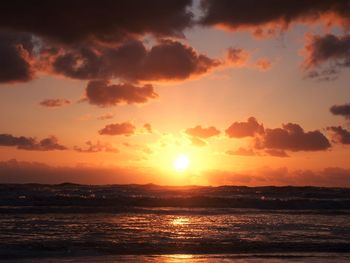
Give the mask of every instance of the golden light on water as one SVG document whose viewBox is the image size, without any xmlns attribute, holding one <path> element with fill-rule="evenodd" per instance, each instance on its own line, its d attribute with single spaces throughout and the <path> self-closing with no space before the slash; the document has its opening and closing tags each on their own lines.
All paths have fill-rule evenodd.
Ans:
<svg viewBox="0 0 350 263">
<path fill-rule="evenodd" d="M 176 219 L 172 220 L 171 224 L 174 225 L 185 225 L 189 224 L 190 221 L 189 218 L 181 217 L 177 217 L 179 218 L 174 218 Z"/>
<path fill-rule="evenodd" d="M 192 261 L 194 258 L 194 256 L 190 254 L 176 254 L 172 255 L 168 255 L 162 256 L 164 260 L 164 262 L 171 263 L 188 262 L 192 262 Z"/>
</svg>

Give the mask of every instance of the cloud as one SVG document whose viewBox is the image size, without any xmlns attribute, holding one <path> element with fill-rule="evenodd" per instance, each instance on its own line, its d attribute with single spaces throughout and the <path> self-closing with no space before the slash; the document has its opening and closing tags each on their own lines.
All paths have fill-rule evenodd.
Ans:
<svg viewBox="0 0 350 263">
<path fill-rule="evenodd" d="M 16 0 L 5 3 L 0 10 L 0 23 L 2 27 L 21 32 L 29 32 L 53 41 L 58 41 L 68 43 L 96 40 L 102 42 L 114 42 L 119 41 L 129 35 L 143 35 L 149 33 L 155 36 L 183 36 L 182 30 L 192 25 L 192 14 L 188 8 L 191 4 L 192 0 L 166 1 L 152 0 L 146 1 L 130 0 L 112 1 L 108 0 L 100 1 L 98 5 L 94 2 L 79 0 L 73 2 L 68 0 L 63 0 L 53 3 L 39 2 L 34 5 L 30 2 L 23 2 Z M 38 24 L 38 19 L 45 22 Z"/>
<path fill-rule="evenodd" d="M 242 67 L 246 65 L 248 60 L 250 56 L 250 53 L 247 51 L 241 48 L 232 48 L 232 47 L 227 50 L 227 55 L 226 55 L 228 63 L 231 65 L 235 67 Z"/>
<path fill-rule="evenodd" d="M 350 35 L 341 36 L 337 36 L 332 34 L 327 34 L 323 36 L 309 34 L 306 39 L 305 52 L 306 57 L 305 60 L 305 67 L 309 68 L 318 66 L 326 62 L 333 61 L 339 65 L 348 66 L 350 65 Z"/>
<path fill-rule="evenodd" d="M 192 137 L 192 136 L 188 139 L 190 139 L 192 146 L 199 147 L 203 147 L 207 145 L 208 143 L 204 140 L 197 137 Z"/>
<path fill-rule="evenodd" d="M 99 141 L 95 142 L 97 143 L 90 142 L 92 141 L 88 141 L 85 143 L 87 146 L 85 149 L 81 147 L 75 146 L 74 149 L 75 151 L 84 153 L 88 153 L 105 152 L 117 153 L 120 151 L 116 148 L 107 143 L 102 143 Z"/>
<path fill-rule="evenodd" d="M 98 120 L 106 120 L 114 118 L 114 114 L 109 112 L 107 113 L 105 113 L 97 117 Z"/>
<path fill-rule="evenodd" d="M 259 168 L 252 171 L 242 171 L 238 172 L 214 170 L 201 175 L 207 179 L 210 185 L 236 185 L 259 186 L 308 186 L 331 187 L 350 187 L 350 170 L 345 169 L 338 167 L 329 167 L 322 170 L 289 170 L 284 167 L 279 168 Z"/>
<path fill-rule="evenodd" d="M 193 128 L 190 128 L 186 129 L 185 133 L 188 135 L 205 139 L 215 136 L 218 136 L 220 133 L 220 131 L 213 126 L 212 126 L 205 128 L 199 125 L 198 125 Z"/>
<path fill-rule="evenodd" d="M 341 68 L 350 66 L 350 35 L 338 36 L 331 34 L 327 34 L 323 36 L 307 34 L 305 46 L 302 53 L 305 56 L 303 65 L 306 71 L 309 71 L 307 77 L 313 78 L 317 78 L 321 80 L 334 80 L 339 72 Z"/>
<path fill-rule="evenodd" d="M 89 82 L 86 89 L 86 97 L 89 103 L 102 107 L 113 106 L 120 104 L 141 104 L 145 103 L 149 100 L 158 98 L 158 94 L 155 93 L 152 85 L 136 86 L 129 84 L 110 84 L 110 82 L 106 80 L 95 80 Z"/>
<path fill-rule="evenodd" d="M 337 115 L 345 117 L 346 119 L 350 119 L 350 103 L 348 104 L 338 105 L 334 105 L 330 108 L 330 112 L 335 115 Z"/>
<path fill-rule="evenodd" d="M 33 68 L 31 64 L 31 58 L 34 46 L 32 38 L 30 34 L 22 33 L 17 34 L 8 32 L 0 32 L 0 83 L 23 82 L 31 80 L 34 76 L 34 72 Z"/>
<path fill-rule="evenodd" d="M 149 133 L 153 133 L 152 127 L 151 124 L 147 123 L 146 122 L 143 126 L 144 129 Z"/>
<path fill-rule="evenodd" d="M 0 161 L 0 183 L 32 183 L 55 184 L 66 182 L 85 184 L 94 184 L 98 185 L 105 184 L 128 184 L 132 183 L 145 184 L 153 182 L 157 182 L 158 184 L 169 185 L 169 178 L 163 177 L 154 171 L 147 169 L 143 167 L 138 169 L 134 167 L 125 168 L 119 167 L 94 167 L 83 165 L 72 167 L 66 167 L 50 166 L 42 163 L 18 161 L 14 159 L 6 161 Z M 206 179 L 210 185 L 234 185 L 265 186 L 271 185 L 280 186 L 285 186 L 289 185 L 298 186 L 342 187 L 350 187 L 350 170 L 338 167 L 329 167 L 322 170 L 289 170 L 284 167 L 274 169 L 270 168 L 255 169 L 254 171 L 244 171 L 238 172 L 214 170 L 203 173 L 200 178 Z"/>
<path fill-rule="evenodd" d="M 0 82 L 30 81 L 36 72 L 62 75 L 70 78 L 86 80 L 117 79 L 125 82 L 183 80 L 206 73 L 222 63 L 218 60 L 212 59 L 205 55 L 197 52 L 190 46 L 179 41 L 184 38 L 183 30 L 193 25 L 193 15 L 188 8 L 192 5 L 192 0 L 180 0 L 173 3 L 156 0 L 152 0 L 142 3 L 136 0 L 126 1 L 103 1 L 98 6 L 81 1 L 73 3 L 67 0 L 63 0 L 50 6 L 39 2 L 34 8 L 32 4 L 21 3 L 21 11 L 18 7 L 19 3 L 9 3 L 0 10 L 0 27 L 9 31 L 0 33 Z M 144 37 L 150 35 L 155 44 L 148 49 L 149 41 Z M 37 23 L 38 18 L 46 23 Z"/>
<path fill-rule="evenodd" d="M 72 166 L 50 166 L 42 163 L 18 161 L 14 159 L 12 160 L 4 161 L 0 161 L 0 183 L 31 183 L 54 184 L 68 182 L 93 185 L 112 184 L 120 184 L 135 183 L 144 184 L 151 183 L 156 181 L 160 184 L 166 184 L 168 178 L 163 178 L 161 177 L 153 171 L 145 167 L 141 168 L 131 167 L 126 168 L 120 167 L 112 167 L 102 166 L 94 167 L 86 165 Z"/>
<path fill-rule="evenodd" d="M 44 107 L 52 108 L 61 107 L 71 104 L 71 102 L 69 100 L 65 99 L 46 99 L 42 101 L 38 104 Z"/>
<path fill-rule="evenodd" d="M 232 150 L 226 151 L 226 154 L 230 155 L 239 156 L 267 156 L 265 155 L 276 157 L 289 157 L 287 153 L 285 151 L 281 150 L 271 149 L 267 149 L 263 152 L 255 151 L 258 149 L 254 149 L 256 150 L 250 148 L 248 149 L 241 147 L 236 150 Z"/>
<path fill-rule="evenodd" d="M 201 0 L 201 7 L 204 13 L 200 21 L 201 25 L 218 26 L 234 31 L 250 30 L 257 36 L 263 36 L 270 35 L 282 30 L 286 30 L 291 23 L 302 23 L 306 24 L 315 23 L 320 23 L 327 26 L 334 25 L 338 25 L 345 26 L 349 25 L 349 13 L 350 9 L 348 1 L 338 0 L 320 1 L 316 0 L 300 1 L 285 1 L 273 0 L 257 1 L 235 0 Z"/>
<path fill-rule="evenodd" d="M 301 151 L 320 151 L 329 149 L 331 146 L 327 138 L 318 130 L 306 132 L 303 129 L 300 125 L 292 123 L 282 125 L 282 128 L 269 129 L 265 129 L 265 133 L 260 137 L 256 137 L 256 148 L 261 149 L 265 148 L 270 149 L 285 150 L 294 151 L 292 152 Z"/>
<path fill-rule="evenodd" d="M 129 122 L 126 122 L 122 123 L 118 123 L 106 125 L 103 129 L 99 130 L 99 134 L 102 135 L 120 135 L 129 136 L 134 134 L 135 132 L 136 127 L 130 123 Z"/>
<path fill-rule="evenodd" d="M 68 148 L 64 146 L 59 144 L 57 138 L 53 136 L 46 138 L 43 139 L 39 141 L 32 137 L 28 137 L 22 136 L 17 137 L 9 134 L 0 134 L 0 146 L 16 147 L 16 148 L 21 150 L 40 151 L 64 150 Z"/>
<path fill-rule="evenodd" d="M 262 124 L 259 124 L 255 118 L 253 117 L 249 117 L 251 118 L 248 118 L 247 122 L 234 122 L 230 127 L 225 130 L 226 134 L 231 138 L 237 138 L 252 137 L 256 135 L 256 134 L 260 134 L 264 132 L 264 128 Z"/>
<path fill-rule="evenodd" d="M 333 126 L 331 127 L 327 127 L 327 130 L 331 132 L 332 136 L 332 140 L 337 143 L 346 144 L 350 144 L 350 133 L 349 131 L 345 129 L 340 126 Z"/>
<path fill-rule="evenodd" d="M 265 152 L 267 155 L 275 157 L 289 157 L 289 156 L 285 151 L 276 149 L 266 149 Z"/>
<path fill-rule="evenodd" d="M 207 139 L 212 137 L 217 136 L 221 133 L 218 129 L 213 126 L 212 126 L 205 128 L 200 125 L 198 125 L 192 128 L 189 128 L 185 130 L 186 135 L 188 135 L 191 142 L 192 146 L 199 147 L 203 147 L 207 145 L 208 143 L 203 139 Z"/>
<path fill-rule="evenodd" d="M 140 40 L 129 40 L 116 47 L 102 45 L 86 46 L 82 45 L 76 48 L 62 50 L 56 55 L 52 55 L 52 66 L 54 72 L 71 78 L 80 79 L 106 79 L 117 78 L 126 81 L 151 81 L 174 80 L 182 80 L 205 73 L 221 64 L 218 60 L 211 59 L 205 55 L 197 53 L 192 47 L 173 40 L 161 40 L 148 50 Z"/>
<path fill-rule="evenodd" d="M 240 156 L 255 156 L 259 154 L 251 149 L 248 149 L 241 147 L 239 149 L 235 150 L 229 150 L 225 153 L 229 155 Z"/>
<path fill-rule="evenodd" d="M 261 71 L 266 71 L 270 70 L 272 66 L 272 62 L 269 59 L 265 58 L 261 58 L 256 61 L 254 66 L 256 66 L 254 67 Z"/>
<path fill-rule="evenodd" d="M 123 146 L 130 148 L 131 148 L 140 152 L 148 155 L 153 154 L 153 153 L 152 149 L 148 146 L 147 145 L 143 145 L 131 144 L 127 142 L 126 142 L 122 144 L 125 145 Z"/>
</svg>

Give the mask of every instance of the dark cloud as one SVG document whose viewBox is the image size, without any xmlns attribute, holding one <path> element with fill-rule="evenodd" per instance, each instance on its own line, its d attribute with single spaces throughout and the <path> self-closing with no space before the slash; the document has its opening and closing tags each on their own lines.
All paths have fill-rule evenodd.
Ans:
<svg viewBox="0 0 350 263">
<path fill-rule="evenodd" d="M 51 59 L 53 66 L 53 71 L 71 78 L 82 79 L 105 79 L 118 78 L 123 80 L 132 81 L 182 80 L 194 76 L 203 74 L 207 72 L 211 69 L 220 65 L 220 62 L 212 59 L 202 54 L 198 54 L 192 47 L 173 40 L 162 40 L 148 50 L 141 41 L 135 40 L 130 40 L 116 47 L 102 46 L 82 46 L 74 49 L 66 50 L 53 55 Z"/>
<path fill-rule="evenodd" d="M 194 49 L 179 42 L 168 40 L 166 40 L 155 46 L 149 51 L 143 62 L 143 68 L 140 72 L 140 79 L 145 80 L 179 79 L 183 79 L 188 78 L 192 75 L 199 75 L 205 73 L 212 68 L 218 66 L 220 62 L 209 58 L 205 55 L 196 53 Z"/>
<path fill-rule="evenodd" d="M 350 103 L 348 104 L 338 105 L 334 105 L 330 108 L 330 112 L 335 115 L 337 115 L 345 117 L 346 119 L 350 119 Z"/>
<path fill-rule="evenodd" d="M 321 68 L 313 69 L 307 69 L 304 73 L 305 78 L 314 79 L 315 79 L 318 81 L 333 81 L 337 79 L 340 72 L 340 69 L 333 65 L 334 66 L 328 66 L 327 68 L 319 69 Z"/>
<path fill-rule="evenodd" d="M 350 10 L 349 1 L 343 0 L 331 0 L 321 1 L 317 0 L 299 1 L 291 1 L 269 0 L 260 1 L 250 0 L 201 0 L 201 6 L 204 11 L 204 15 L 201 19 L 200 23 L 204 25 L 212 25 L 224 27 L 231 30 L 252 30 L 258 36 L 275 33 L 277 31 L 287 29 L 290 24 L 294 22 L 307 23 L 320 22 L 327 25 L 335 24 L 342 25 L 349 25 L 349 14 Z"/>
<path fill-rule="evenodd" d="M 350 144 L 350 131 L 349 131 L 345 129 L 340 126 L 331 126 L 333 127 L 328 127 L 327 130 L 331 132 L 332 136 L 332 140 L 337 143 L 346 144 Z"/>
<path fill-rule="evenodd" d="M 31 80 L 34 76 L 34 71 L 31 64 L 31 58 L 34 46 L 32 37 L 30 34 L 22 33 L 17 34 L 8 32 L 0 32 L 0 83 L 15 82 L 22 82 Z"/>
<path fill-rule="evenodd" d="M 254 156 L 258 155 L 258 153 L 251 149 L 248 149 L 240 147 L 239 149 L 235 150 L 229 150 L 225 153 L 229 155 L 242 156 Z"/>
<path fill-rule="evenodd" d="M 117 79 L 127 82 L 170 80 L 182 80 L 205 73 L 222 63 L 196 52 L 193 48 L 178 41 L 170 40 L 176 37 L 183 37 L 183 30 L 192 25 L 192 14 L 188 8 L 192 4 L 192 0 L 182 0 L 171 2 L 156 0 L 142 2 L 135 0 L 121 1 L 103 0 L 97 5 L 89 1 L 78 0 L 73 3 L 67 0 L 55 1 L 49 5 L 41 1 L 34 4 L 30 1 L 24 3 L 16 1 L 4 4 L 0 12 L 0 29 L 10 33 L 0 33 L 0 82 L 25 81 L 32 79 L 34 73 L 38 71 L 50 74 L 59 74 L 70 78 L 87 80 L 110 79 Z M 144 35 L 153 34 L 156 44 L 152 47 L 146 48 Z M 42 23 L 37 21 L 46 21 Z"/>
<path fill-rule="evenodd" d="M 17 137 L 9 134 L 0 134 L 0 146 L 17 147 L 15 148 L 23 150 L 42 151 L 61 150 L 65 150 L 68 148 L 64 146 L 59 144 L 57 138 L 53 136 L 46 138 L 43 139 L 39 141 L 32 137 L 28 137 L 22 136 Z"/>
<path fill-rule="evenodd" d="M 99 141 L 95 142 L 97 143 L 90 142 L 92 141 L 88 141 L 84 144 L 88 147 L 84 148 L 77 146 L 74 147 L 74 150 L 78 152 L 87 153 L 105 152 L 118 153 L 119 151 L 118 149 L 112 146 L 108 143 L 103 143 Z"/>
<path fill-rule="evenodd" d="M 103 129 L 99 130 L 99 134 L 102 135 L 120 135 L 129 136 L 134 134 L 135 132 L 136 127 L 130 123 L 129 122 L 126 122 L 122 123 L 118 123 L 106 125 Z"/>
<path fill-rule="evenodd" d="M 118 41 L 129 35 L 142 35 L 150 33 L 156 36 L 182 36 L 182 31 L 192 25 L 192 13 L 187 10 L 191 4 L 191 0 L 180 0 L 174 1 L 152 0 L 145 1 L 131 0 L 122 0 L 118 1 L 110 0 L 101 0 L 97 3 L 93 1 L 77 0 L 73 1 L 65 0 L 54 0 L 49 2 L 43 1 L 25 1 L 16 0 L 3 3 L 0 12 L 0 26 L 12 30 L 28 32 L 56 41 L 70 43 L 79 41 L 94 40 L 105 42 L 113 42 Z"/>
<path fill-rule="evenodd" d="M 218 136 L 220 133 L 220 131 L 214 127 L 212 126 L 205 128 L 199 125 L 198 125 L 193 128 L 190 128 L 185 131 L 185 133 L 191 136 L 202 138 L 204 139 L 209 138 L 214 136 Z"/>
<path fill-rule="evenodd" d="M 323 36 L 315 35 L 307 35 L 307 41 L 305 47 L 306 58 L 305 59 L 305 65 L 310 68 L 318 66 L 326 62 L 330 62 L 331 61 L 335 62 L 339 65 L 350 66 L 350 35 L 341 36 L 337 36 L 332 34 L 327 34 Z"/>
<path fill-rule="evenodd" d="M 112 84 L 106 80 L 95 80 L 88 83 L 86 90 L 86 97 L 89 103 L 102 107 L 113 106 L 120 104 L 140 104 L 145 103 L 149 100 L 158 98 L 158 94 L 155 93 L 152 85 L 137 86 L 130 84 Z"/>
<path fill-rule="evenodd" d="M 228 136 L 232 138 L 237 138 L 252 137 L 256 135 L 256 134 L 260 134 L 264 132 L 264 128 L 262 124 L 259 124 L 255 118 L 253 117 L 249 117 L 251 118 L 248 118 L 247 122 L 235 122 L 228 128 L 225 131 L 227 135 Z"/>
<path fill-rule="evenodd" d="M 285 151 L 276 149 L 266 149 L 265 152 L 267 155 L 275 157 L 289 157 L 289 156 Z"/>
<path fill-rule="evenodd" d="M 296 152 L 297 151 L 317 151 L 326 150 L 331 147 L 330 143 L 326 137 L 318 130 L 313 131 L 305 132 L 302 127 L 297 124 L 291 123 L 283 124 L 282 128 L 269 129 L 265 129 L 265 133 L 260 137 L 256 137 L 256 147 L 260 149 L 266 148 L 268 149 L 287 150 Z"/>
<path fill-rule="evenodd" d="M 341 68 L 350 66 L 350 35 L 338 36 L 331 34 L 327 34 L 323 36 L 309 34 L 306 39 L 306 43 L 303 52 L 305 58 L 304 62 L 304 66 L 307 72 L 307 77 L 311 78 L 315 78 L 321 80 L 332 80 L 336 79 L 339 72 Z"/>
<path fill-rule="evenodd" d="M 38 104 L 44 107 L 54 108 L 57 107 L 62 107 L 70 104 L 71 102 L 69 100 L 65 99 L 46 99 L 42 101 Z"/>
</svg>

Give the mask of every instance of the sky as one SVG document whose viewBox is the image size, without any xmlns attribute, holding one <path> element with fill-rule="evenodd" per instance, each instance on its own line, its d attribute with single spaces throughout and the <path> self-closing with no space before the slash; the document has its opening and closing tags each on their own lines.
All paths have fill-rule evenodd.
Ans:
<svg viewBox="0 0 350 263">
<path fill-rule="evenodd" d="M 165 1 L 157 0 L 81 1 L 24 1 L 14 0 L 3 4 L 0 16 L 0 183 L 56 183 L 69 182 L 89 184 L 115 184 L 208 185 L 299 185 L 350 187 L 350 95 L 349 91 L 350 43 L 350 0 L 281 1 L 277 0 L 187 0 Z"/>
</svg>

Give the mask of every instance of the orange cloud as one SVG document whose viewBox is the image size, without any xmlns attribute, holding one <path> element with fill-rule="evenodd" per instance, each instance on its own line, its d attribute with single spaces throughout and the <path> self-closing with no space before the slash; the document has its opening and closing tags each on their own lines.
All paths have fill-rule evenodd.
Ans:
<svg viewBox="0 0 350 263">
<path fill-rule="evenodd" d="M 98 120 L 105 120 L 114 118 L 114 114 L 109 112 L 104 114 L 103 114 L 97 117 Z"/>
<path fill-rule="evenodd" d="M 267 155 L 275 157 L 289 157 L 289 156 L 285 151 L 276 149 L 266 149 L 265 152 Z"/>
<path fill-rule="evenodd" d="M 120 135 L 129 136 L 134 134 L 135 132 L 136 127 L 130 123 L 129 122 L 126 122 L 122 123 L 118 123 L 106 125 L 103 129 L 99 130 L 99 134 L 102 135 Z"/>
<path fill-rule="evenodd" d="M 105 184 L 125 184 L 134 183 L 145 184 L 153 182 L 158 182 L 161 184 L 166 184 L 166 178 L 162 179 L 155 171 L 145 168 L 127 167 L 129 168 L 117 167 L 94 167 L 79 165 L 81 166 L 50 166 L 42 163 L 34 162 L 24 162 L 13 159 L 8 161 L 0 161 L 0 183 L 31 183 L 54 184 L 69 182 L 83 184 L 94 184 L 98 185 Z"/>
<path fill-rule="evenodd" d="M 207 145 L 207 142 L 206 141 L 201 139 L 197 137 L 192 137 L 188 138 L 190 139 L 192 145 L 196 147 L 203 147 Z"/>
<path fill-rule="evenodd" d="M 220 131 L 213 126 L 212 126 L 205 128 L 199 125 L 198 125 L 193 128 L 190 128 L 185 131 L 185 133 L 191 136 L 202 138 L 206 139 L 214 136 L 218 136 L 220 133 Z"/>
<path fill-rule="evenodd" d="M 21 150 L 40 151 L 64 150 L 68 148 L 58 143 L 58 139 L 56 137 L 52 136 L 43 139 L 39 141 L 36 139 L 32 137 L 28 137 L 22 136 L 17 137 L 10 134 L 0 134 L 0 146 L 16 147 L 16 148 Z"/>
<path fill-rule="evenodd" d="M 261 58 L 256 61 L 254 66 L 259 70 L 262 71 L 266 71 L 270 70 L 272 66 L 272 62 L 269 59 L 265 58 Z"/>
<path fill-rule="evenodd" d="M 247 149 L 240 147 L 239 149 L 235 150 L 229 150 L 225 153 L 229 155 L 246 156 L 255 156 L 259 154 L 251 149 Z"/>
<path fill-rule="evenodd" d="M 71 103 L 69 100 L 65 99 L 46 99 L 42 101 L 38 104 L 44 107 L 52 108 L 61 107 L 68 105 Z"/>
<path fill-rule="evenodd" d="M 147 123 L 146 122 L 143 126 L 144 129 L 149 133 L 153 133 L 152 127 L 151 124 Z"/>
<path fill-rule="evenodd" d="M 229 63 L 231 65 L 235 67 L 242 67 L 246 65 L 250 56 L 250 53 L 247 51 L 241 48 L 229 48 L 227 51 L 227 60 Z"/>
<path fill-rule="evenodd" d="M 235 138 L 252 137 L 256 135 L 256 134 L 260 134 L 264 132 L 264 128 L 262 124 L 259 124 L 255 118 L 253 117 L 249 117 L 251 118 L 248 118 L 247 122 L 234 122 L 230 127 L 225 130 L 226 134 L 231 138 Z"/>
<path fill-rule="evenodd" d="M 108 152 L 117 153 L 120 151 L 116 148 L 107 143 L 102 143 L 99 141 L 95 142 L 97 143 L 90 142 L 92 141 L 88 141 L 86 142 L 87 148 L 84 149 L 84 148 L 76 146 L 74 148 L 75 151 L 85 153 L 89 153 L 104 152 Z"/>
</svg>

